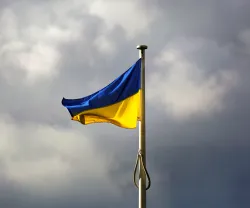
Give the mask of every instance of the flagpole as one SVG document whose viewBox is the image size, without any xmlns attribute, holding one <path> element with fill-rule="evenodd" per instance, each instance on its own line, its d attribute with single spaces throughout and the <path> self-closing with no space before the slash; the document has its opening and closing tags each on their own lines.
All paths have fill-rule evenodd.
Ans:
<svg viewBox="0 0 250 208">
<path fill-rule="evenodd" d="M 139 121 L 139 151 L 142 157 L 143 165 L 144 163 L 144 168 L 146 168 L 146 134 L 145 115 L 145 51 L 148 47 L 145 45 L 138 45 L 137 48 L 139 51 L 139 56 L 141 59 L 141 121 Z M 144 170 L 143 172 L 143 168 L 141 163 L 140 162 L 139 171 L 140 169 L 139 180 L 139 208 L 146 208 L 146 175 Z"/>
</svg>

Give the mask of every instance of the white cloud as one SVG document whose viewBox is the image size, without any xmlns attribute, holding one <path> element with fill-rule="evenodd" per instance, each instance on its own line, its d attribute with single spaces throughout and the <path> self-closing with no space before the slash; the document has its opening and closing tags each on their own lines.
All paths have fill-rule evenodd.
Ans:
<svg viewBox="0 0 250 208">
<path fill-rule="evenodd" d="M 115 47 L 115 46 L 112 42 L 106 35 L 101 35 L 103 36 L 100 36 L 96 39 L 95 44 L 98 50 L 101 52 L 106 55 L 106 54 L 110 54 L 111 55 L 115 53 L 116 52 Z"/>
<path fill-rule="evenodd" d="M 192 53 L 195 51 L 199 53 L 199 51 L 204 49 L 207 44 L 211 46 L 210 42 L 191 41 L 186 45 L 184 40 L 183 44 L 169 44 L 166 48 L 155 61 L 156 65 L 160 68 L 159 72 L 152 74 L 147 88 L 148 90 L 148 100 L 156 103 L 162 105 L 166 112 L 171 113 L 178 119 L 186 119 L 193 115 L 208 115 L 208 114 L 223 108 L 223 99 L 226 94 L 235 84 L 237 80 L 237 77 L 234 71 L 230 70 L 219 70 L 211 75 L 205 75 L 204 69 L 198 68 L 191 60 L 187 58 L 183 52 Z M 212 50 L 220 50 L 215 48 Z M 189 47 L 184 47 L 188 45 Z"/>
<path fill-rule="evenodd" d="M 143 31 L 147 31 L 148 26 L 155 16 L 156 12 L 152 9 L 149 11 L 143 9 L 137 1 L 128 0 L 126 1 L 118 1 L 110 0 L 104 1 L 100 0 L 96 0 L 91 4 L 89 5 L 90 13 L 98 16 L 103 19 L 107 25 L 109 29 L 113 28 L 115 26 L 122 26 L 126 33 L 129 38 L 131 38 Z"/>
<path fill-rule="evenodd" d="M 41 3 L 37 6 L 23 2 L 17 2 L 2 10 L 0 17 L 0 27 L 2 28 L 0 32 L 0 72 L 5 79 L 11 84 L 15 83 L 11 69 L 19 70 L 23 74 L 26 79 L 24 83 L 29 84 L 35 83 L 41 79 L 52 79 L 59 74 L 59 65 L 61 58 L 60 46 L 70 41 L 80 40 L 84 40 L 84 31 L 89 24 L 85 15 L 96 15 L 105 21 L 106 25 L 93 43 L 98 49 L 102 53 L 111 57 L 116 52 L 116 48 L 109 35 L 111 30 L 116 26 L 120 26 L 125 29 L 127 36 L 131 38 L 140 33 L 147 31 L 148 24 L 152 21 L 156 14 L 153 8 L 149 12 L 142 8 L 138 9 L 139 3 L 131 0 L 127 1 L 101 1 L 97 0 L 93 1 L 85 1 L 75 0 L 70 2 L 59 2 Z"/>
<path fill-rule="evenodd" d="M 67 186 L 69 189 L 76 185 L 76 180 L 82 190 L 91 192 L 98 183 L 98 189 L 105 189 L 112 192 L 113 190 L 112 184 L 108 179 L 108 170 L 110 159 L 99 154 L 97 150 L 91 141 L 91 135 L 84 135 L 76 129 L 70 130 L 55 129 L 49 126 L 44 126 L 30 125 L 21 127 L 13 123 L 10 119 L 2 118 L 0 121 L 1 138 L 0 143 L 0 159 L 3 166 L 2 173 L 10 180 L 26 188 L 26 190 L 37 191 L 41 194 L 59 194 L 68 190 L 60 190 Z M 93 187 L 88 189 L 91 184 Z"/>
<path fill-rule="evenodd" d="M 36 22 L 36 18 L 32 19 L 31 17 L 34 11 L 38 11 L 36 7 L 27 6 L 24 16 L 20 16 L 13 5 L 13 8 L 8 8 L 4 9 L 2 14 L 0 17 L 0 27 L 2 28 L 0 32 L 0 67 L 2 75 L 10 82 L 12 81 L 8 71 L 12 68 L 19 69 L 25 73 L 28 82 L 33 83 L 39 79 L 43 78 L 50 79 L 57 75 L 58 71 L 57 63 L 59 63 L 61 56 L 59 49 L 60 44 L 80 38 L 81 27 L 79 22 L 73 20 L 66 14 L 61 14 L 62 19 L 58 22 L 52 23 L 49 18 L 44 18 L 42 23 L 40 24 Z M 27 24 L 20 25 L 19 17 L 26 18 Z M 41 5 L 39 11 L 46 14 L 46 5 Z M 63 13 L 63 6 L 61 11 Z M 36 15 L 40 16 L 38 12 Z"/>
<path fill-rule="evenodd" d="M 56 71 L 54 69 L 56 68 L 56 64 L 57 64 L 60 57 L 59 53 L 55 48 L 43 43 L 37 43 L 39 44 L 33 46 L 29 51 L 30 52 L 23 52 L 19 53 L 17 57 L 16 57 L 20 64 L 21 68 L 22 68 L 27 71 L 29 80 L 34 80 L 36 77 L 49 75 L 53 76 Z"/>
</svg>

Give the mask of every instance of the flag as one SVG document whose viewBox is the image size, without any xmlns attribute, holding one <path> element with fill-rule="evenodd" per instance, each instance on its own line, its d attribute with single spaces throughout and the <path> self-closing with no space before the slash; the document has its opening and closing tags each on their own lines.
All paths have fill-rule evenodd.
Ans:
<svg viewBox="0 0 250 208">
<path fill-rule="evenodd" d="M 62 105 L 67 108 L 73 120 L 77 121 L 85 125 L 95 123 L 111 123 L 119 127 L 131 129 L 136 128 L 138 119 L 140 121 L 140 104 L 141 82 L 141 59 L 140 59 L 130 67 L 130 68 L 108 85 L 102 89 L 90 95 L 81 98 L 75 99 L 62 99 Z"/>
</svg>

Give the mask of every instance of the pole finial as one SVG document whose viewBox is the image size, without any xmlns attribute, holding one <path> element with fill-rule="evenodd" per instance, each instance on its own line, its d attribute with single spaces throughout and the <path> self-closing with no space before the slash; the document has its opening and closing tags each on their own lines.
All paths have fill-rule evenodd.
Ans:
<svg viewBox="0 0 250 208">
<path fill-rule="evenodd" d="M 144 50 L 148 48 L 148 46 L 146 45 L 139 45 L 138 44 L 137 49 L 142 50 Z"/>
</svg>

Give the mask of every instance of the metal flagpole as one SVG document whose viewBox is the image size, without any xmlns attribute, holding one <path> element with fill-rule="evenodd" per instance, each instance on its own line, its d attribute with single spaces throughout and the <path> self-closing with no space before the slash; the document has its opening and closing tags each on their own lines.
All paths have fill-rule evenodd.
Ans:
<svg viewBox="0 0 250 208">
<path fill-rule="evenodd" d="M 146 171 L 145 173 L 146 167 L 146 137 L 145 114 L 145 51 L 148 47 L 145 45 L 139 45 L 138 44 L 137 49 L 139 49 L 139 56 L 141 59 L 141 121 L 139 121 L 139 153 L 141 156 L 142 162 L 139 163 L 139 190 L 139 208 L 146 208 Z M 144 166 L 144 167 L 141 166 L 145 165 Z"/>
</svg>

